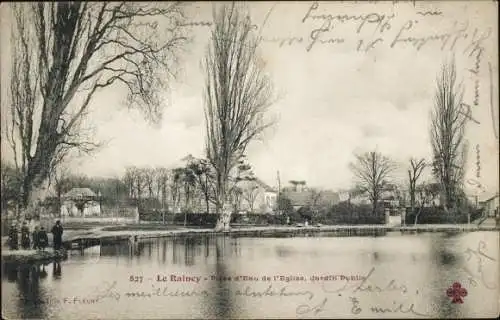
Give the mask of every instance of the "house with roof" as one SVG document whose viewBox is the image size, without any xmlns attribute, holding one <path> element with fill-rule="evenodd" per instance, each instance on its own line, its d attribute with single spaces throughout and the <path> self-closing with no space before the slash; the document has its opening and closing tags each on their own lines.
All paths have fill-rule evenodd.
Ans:
<svg viewBox="0 0 500 320">
<path fill-rule="evenodd" d="M 275 211 L 277 203 L 277 191 L 260 179 L 256 177 L 250 180 L 243 180 L 237 183 L 240 192 L 239 197 L 239 211 L 245 213 L 270 214 Z"/>
<path fill-rule="evenodd" d="M 478 201 L 478 203 L 479 207 L 484 208 L 485 212 L 488 217 L 498 217 L 500 213 L 499 212 L 499 193 L 497 192 L 496 194 L 492 195 L 491 194 Z"/>
<path fill-rule="evenodd" d="M 77 217 L 94 216 L 101 216 L 100 193 L 97 194 L 89 188 L 74 188 L 62 196 L 61 212 L 61 216 Z"/>
<path fill-rule="evenodd" d="M 282 192 L 283 196 L 289 199 L 294 210 L 298 210 L 303 207 L 308 206 L 314 205 L 314 204 L 322 206 L 332 206 L 340 202 L 340 196 L 338 193 L 328 190 L 324 190 L 302 189 L 299 191 L 286 189 Z"/>
</svg>

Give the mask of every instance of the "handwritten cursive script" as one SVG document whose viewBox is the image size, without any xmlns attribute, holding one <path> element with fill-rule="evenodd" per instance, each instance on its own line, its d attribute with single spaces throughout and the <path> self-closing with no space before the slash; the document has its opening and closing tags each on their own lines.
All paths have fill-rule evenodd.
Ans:
<svg viewBox="0 0 500 320">
<path fill-rule="evenodd" d="M 407 305 L 401 302 L 393 301 L 392 306 L 389 307 L 376 304 L 371 306 L 368 310 L 373 314 L 400 314 L 398 313 L 405 314 L 412 314 L 420 316 L 430 316 L 430 315 L 415 310 L 415 306 L 414 303 Z M 351 313 L 355 315 L 362 313 L 364 309 L 363 309 L 361 301 L 355 297 L 349 297 L 351 304 Z"/>
<path fill-rule="evenodd" d="M 470 247 L 465 250 L 466 260 L 469 261 L 474 257 L 476 259 L 477 265 L 475 273 L 470 270 L 466 267 L 463 267 L 464 271 L 466 271 L 469 276 L 469 281 L 472 285 L 476 286 L 477 284 L 476 280 L 481 282 L 487 289 L 493 290 L 497 288 L 495 283 L 487 280 L 483 267 L 485 266 L 485 262 L 493 262 L 497 260 L 486 252 L 487 244 L 483 241 L 479 241 L 478 245 L 476 249 L 471 249 Z"/>
<path fill-rule="evenodd" d="M 116 287 L 117 283 L 116 281 L 112 282 L 113 283 L 104 282 L 101 288 L 97 288 L 96 287 L 95 292 L 92 296 L 93 298 L 99 300 L 97 301 L 101 301 L 107 299 L 113 299 L 117 301 L 120 300 L 121 296 L 119 292 L 116 291 Z"/>
<path fill-rule="evenodd" d="M 302 304 L 296 307 L 296 314 L 299 315 L 304 315 L 308 314 L 317 315 L 323 311 L 328 300 L 329 299 L 325 298 L 319 304 L 311 306 L 311 305 L 306 304 Z"/>
<path fill-rule="evenodd" d="M 410 313 L 415 315 L 424 316 L 429 316 L 429 314 L 422 313 L 415 310 L 415 306 L 412 302 L 411 304 L 407 306 L 402 303 L 399 303 L 395 301 L 393 301 L 393 305 L 390 307 L 384 307 L 379 305 L 375 305 L 370 307 L 370 311 L 373 313 L 381 314 L 392 313 L 401 313 L 406 314 Z"/>
<path fill-rule="evenodd" d="M 294 296 L 305 296 L 310 300 L 314 298 L 314 293 L 310 291 L 306 290 L 301 290 L 297 291 L 291 290 L 286 286 L 276 289 L 275 289 L 271 283 L 266 289 L 262 290 L 257 290 L 250 286 L 246 286 L 243 290 L 236 290 L 235 294 L 238 296 L 244 296 L 248 297 L 259 298 L 273 296 L 285 297 Z"/>
<path fill-rule="evenodd" d="M 181 290 L 177 289 L 172 291 L 168 286 L 161 287 L 157 287 L 153 285 L 151 291 L 130 291 L 125 293 L 124 295 L 129 298 L 141 298 L 164 297 L 179 297 L 184 298 L 191 297 L 204 296 L 208 296 L 209 292 L 206 290 Z"/>
<path fill-rule="evenodd" d="M 352 281 L 346 278 L 344 284 L 341 288 L 333 289 L 331 287 L 327 287 L 326 283 L 322 283 L 322 288 L 325 293 L 337 293 L 345 291 L 349 291 L 353 293 L 361 292 L 380 293 L 380 292 L 395 291 L 402 293 L 407 293 L 408 290 L 406 286 L 398 283 L 395 279 L 390 280 L 385 286 L 380 286 L 371 282 L 371 277 L 375 271 L 375 267 L 374 266 L 362 280 Z"/>
<path fill-rule="evenodd" d="M 496 123 L 496 121 L 499 118 L 495 116 L 495 111 L 493 93 L 494 88 L 493 83 L 493 75 L 491 63 L 489 61 L 488 65 L 489 77 L 489 81 L 490 87 L 489 85 L 490 109 L 491 115 L 494 135 L 497 140 L 499 139 L 499 135 L 498 130 Z"/>
</svg>

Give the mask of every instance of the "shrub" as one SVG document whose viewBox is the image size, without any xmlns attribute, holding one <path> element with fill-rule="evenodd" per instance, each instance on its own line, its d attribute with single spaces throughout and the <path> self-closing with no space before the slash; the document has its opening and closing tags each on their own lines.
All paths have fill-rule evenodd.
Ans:
<svg viewBox="0 0 500 320">
<path fill-rule="evenodd" d="M 471 222 L 481 217 L 482 215 L 483 209 L 478 209 L 470 207 L 466 208 L 460 209 L 456 212 L 446 213 L 442 206 L 437 206 L 433 207 L 427 207 L 421 208 L 420 214 L 418 215 L 417 224 L 464 224 L 468 222 L 468 213 L 471 213 L 470 220 Z M 419 212 L 420 208 L 416 208 L 415 212 L 411 212 L 410 208 L 407 208 L 406 213 L 406 224 L 414 224 L 416 215 Z"/>
<path fill-rule="evenodd" d="M 231 218 L 231 223 L 237 223 L 257 225 L 267 225 L 286 224 L 286 215 L 261 214 L 249 214 L 243 215 L 237 214 L 233 214 Z"/>
<path fill-rule="evenodd" d="M 186 218 L 186 225 L 193 226 L 197 226 L 214 227 L 217 221 L 218 215 L 214 214 L 198 213 L 179 213 L 174 215 L 174 224 L 184 224 Z"/>
<path fill-rule="evenodd" d="M 146 210 L 148 209 L 141 209 L 143 210 L 139 210 L 139 220 L 144 221 L 163 221 L 163 211 L 152 209 Z M 165 211 L 165 217 L 167 217 L 169 213 Z"/>
<path fill-rule="evenodd" d="M 311 222 L 334 225 L 345 225 L 368 224 L 385 224 L 385 216 L 383 207 L 378 207 L 376 212 L 373 215 L 371 205 L 354 205 L 346 202 L 342 202 L 333 206 L 323 215 L 317 217 Z"/>
</svg>

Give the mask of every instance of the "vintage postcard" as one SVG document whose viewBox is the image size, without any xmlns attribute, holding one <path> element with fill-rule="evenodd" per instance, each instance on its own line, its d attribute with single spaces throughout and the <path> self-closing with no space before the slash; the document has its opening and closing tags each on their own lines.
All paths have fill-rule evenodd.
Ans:
<svg viewBox="0 0 500 320">
<path fill-rule="evenodd" d="M 1 117 L 2 319 L 179 319 L 492 318 L 500 316 L 500 265 L 498 51 L 498 1 L 303 1 L 295 2 L 79 2 L 1 3 Z"/>
</svg>

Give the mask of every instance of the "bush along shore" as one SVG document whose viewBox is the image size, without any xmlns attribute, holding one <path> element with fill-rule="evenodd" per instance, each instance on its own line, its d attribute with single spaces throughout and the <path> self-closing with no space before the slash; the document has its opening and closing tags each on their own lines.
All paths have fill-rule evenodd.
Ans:
<svg viewBox="0 0 500 320">
<path fill-rule="evenodd" d="M 319 223 L 327 225 L 365 225 L 370 224 L 377 225 L 381 225 L 385 224 L 385 217 L 384 208 L 380 207 L 373 214 L 371 205 L 353 205 L 345 203 L 341 203 L 331 207 L 327 210 L 322 209 L 317 212 L 306 206 L 298 210 L 289 210 L 280 215 L 274 214 L 233 214 L 231 217 L 231 224 L 252 225 L 258 225 L 262 226 L 271 225 L 281 225 L 303 223 L 307 220 L 309 224 L 315 224 Z M 159 210 L 148 210 L 144 209 L 139 211 L 139 220 L 145 222 L 165 222 L 169 224 L 192 226 L 211 228 L 215 226 L 218 216 L 213 214 L 186 212 L 174 214 L 170 212 L 163 212 Z"/>
<path fill-rule="evenodd" d="M 233 214 L 231 218 L 231 224 L 254 226 L 282 225 L 302 223 L 306 221 L 310 224 L 320 224 L 333 226 L 352 225 L 385 225 L 386 221 L 385 209 L 379 206 L 374 213 L 370 205 L 354 205 L 342 202 L 328 208 L 315 211 L 306 206 L 296 210 L 290 210 L 279 215 L 273 214 Z M 408 208 L 393 209 L 390 215 L 403 215 L 407 225 L 420 224 L 465 224 L 476 220 L 481 218 L 483 214 L 482 209 L 466 208 L 454 213 L 446 213 L 443 207 L 435 206 L 431 207 L 416 208 L 413 212 Z M 166 223 L 170 225 L 184 225 L 192 227 L 198 227 L 211 228 L 215 226 L 217 219 L 217 215 L 213 214 L 186 212 L 174 214 L 169 212 L 163 212 L 156 210 L 144 210 L 139 213 L 140 221 L 144 223 Z"/>
<path fill-rule="evenodd" d="M 48 250 L 44 251 L 38 250 L 2 250 L 2 262 L 11 264 L 12 263 L 18 263 L 20 264 L 38 262 L 48 262 L 56 260 L 65 260 L 68 256 L 67 250 Z"/>
</svg>

